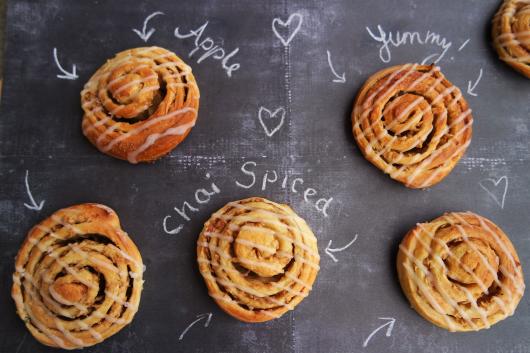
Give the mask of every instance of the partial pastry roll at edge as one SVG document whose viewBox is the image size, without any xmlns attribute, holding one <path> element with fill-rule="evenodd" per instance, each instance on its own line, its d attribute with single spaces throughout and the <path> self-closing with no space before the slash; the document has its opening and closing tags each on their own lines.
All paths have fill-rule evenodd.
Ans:
<svg viewBox="0 0 530 353">
<path fill-rule="evenodd" d="M 114 211 L 106 206 L 88 203 L 74 206 L 59 210 L 32 228 L 23 243 L 16 258 L 12 292 L 18 314 L 34 337 L 45 345 L 66 349 L 75 349 L 91 346 L 100 342 L 119 331 L 131 322 L 138 309 L 143 283 L 143 274 L 144 268 L 139 251 L 127 234 L 121 229 L 118 217 Z"/>
<path fill-rule="evenodd" d="M 421 223 L 408 232 L 400 245 L 397 260 L 397 269 L 402 289 L 414 309 L 423 317 L 434 324 L 450 331 L 475 331 L 487 328 L 513 314 L 523 295 L 525 287 L 522 269 L 516 250 L 504 232 L 488 219 L 470 212 L 453 212 L 444 215 L 428 223 Z"/>
<path fill-rule="evenodd" d="M 117 158 L 127 160 L 131 163 L 151 161 L 158 159 L 176 147 L 188 134 L 196 122 L 200 96 L 198 87 L 190 67 L 183 62 L 176 54 L 159 47 L 144 47 L 122 51 L 103 65 L 89 80 L 81 93 L 81 102 L 84 113 L 82 128 L 84 135 L 102 152 Z"/>
<path fill-rule="evenodd" d="M 438 67 L 433 65 L 406 64 L 391 67 L 378 72 L 368 79 L 357 95 L 352 113 L 353 135 L 362 153 L 369 161 L 394 179 L 411 188 L 426 188 L 439 182 L 448 175 L 463 155 L 471 140 L 472 132 L 472 115 L 467 103 L 459 89 L 447 80 Z"/>
<path fill-rule="evenodd" d="M 319 270 L 319 257 L 316 238 L 304 220 L 294 213 L 291 208 L 262 198 L 255 197 L 229 203 L 213 214 L 205 224 L 197 243 L 197 258 L 200 271 L 205 281 L 210 295 L 225 312 L 240 320 L 248 322 L 262 322 L 277 318 L 300 303 L 309 293 Z"/>
<path fill-rule="evenodd" d="M 499 55 L 499 58 L 528 78 L 530 78 L 530 0 L 505 0 L 495 15 L 492 21 L 492 38 L 494 46 Z"/>
</svg>

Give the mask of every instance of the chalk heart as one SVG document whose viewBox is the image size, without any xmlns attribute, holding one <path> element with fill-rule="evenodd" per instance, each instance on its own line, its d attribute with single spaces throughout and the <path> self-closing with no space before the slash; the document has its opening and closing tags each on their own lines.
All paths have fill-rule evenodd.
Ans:
<svg viewBox="0 0 530 353">
<path fill-rule="evenodd" d="M 285 109 L 282 107 L 280 107 L 273 112 L 263 107 L 260 107 L 258 115 L 259 120 L 264 130 L 268 137 L 272 137 L 282 126 L 284 122 L 285 116 Z M 269 122 L 266 125 L 265 121 Z"/>
<path fill-rule="evenodd" d="M 492 199 L 503 209 L 508 188 L 508 180 L 507 176 L 503 176 L 498 179 L 490 178 L 484 179 L 479 182 L 480 187 L 485 190 Z"/>
<path fill-rule="evenodd" d="M 272 28 L 274 33 L 280 40 L 284 46 L 288 46 L 300 29 L 303 21 L 303 17 L 300 13 L 295 13 L 291 15 L 285 22 L 278 18 L 274 18 L 272 24 Z"/>
</svg>

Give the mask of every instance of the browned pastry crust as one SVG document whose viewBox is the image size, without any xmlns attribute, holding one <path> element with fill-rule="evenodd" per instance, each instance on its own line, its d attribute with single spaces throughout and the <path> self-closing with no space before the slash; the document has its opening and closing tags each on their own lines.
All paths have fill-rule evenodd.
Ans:
<svg viewBox="0 0 530 353">
<path fill-rule="evenodd" d="M 400 283 L 405 294 L 414 309 L 426 319 L 436 325 L 451 331 L 469 331 L 487 328 L 513 314 L 524 292 L 524 279 L 520 262 L 514 247 L 504 232 L 488 219 L 469 212 L 448 213 L 430 222 L 419 224 L 407 233 L 400 246 L 397 259 L 397 267 Z"/>
<path fill-rule="evenodd" d="M 131 163 L 151 161 L 158 159 L 176 147 L 187 135 L 196 122 L 199 103 L 199 89 L 190 68 L 174 53 L 159 47 L 145 47 L 132 49 L 121 52 L 104 64 L 89 80 L 81 93 L 81 102 L 84 113 L 82 128 L 84 134 L 100 151 L 117 158 L 127 160 Z"/>
<path fill-rule="evenodd" d="M 369 78 L 357 95 L 352 114 L 353 134 L 362 153 L 368 160 L 391 177 L 411 188 L 426 188 L 439 182 L 449 174 L 464 153 L 471 140 L 472 132 L 472 118 L 471 111 L 460 90 L 447 80 L 437 67 L 433 65 L 406 64 L 388 68 L 378 72 Z"/>
<path fill-rule="evenodd" d="M 316 278 L 319 268 L 319 257 L 316 238 L 304 220 L 297 216 L 291 208 L 262 198 L 255 197 L 229 203 L 213 214 L 205 224 L 197 242 L 197 255 L 199 268 L 207 286 L 209 294 L 225 312 L 240 320 L 248 322 L 262 322 L 277 318 L 300 303 L 308 294 Z"/>
<path fill-rule="evenodd" d="M 17 312 L 33 336 L 42 343 L 49 346 L 67 349 L 75 349 L 91 346 L 100 342 L 119 331 L 131 322 L 138 309 L 143 283 L 143 265 L 139 251 L 127 234 L 121 229 L 118 217 L 114 211 L 106 206 L 88 203 L 74 206 L 59 210 L 32 228 L 28 234 L 17 255 L 13 279 L 12 296 L 16 304 Z"/>
<path fill-rule="evenodd" d="M 492 34 L 493 44 L 501 59 L 528 78 L 530 78 L 530 0 L 505 0 L 495 15 L 492 21 Z"/>
</svg>

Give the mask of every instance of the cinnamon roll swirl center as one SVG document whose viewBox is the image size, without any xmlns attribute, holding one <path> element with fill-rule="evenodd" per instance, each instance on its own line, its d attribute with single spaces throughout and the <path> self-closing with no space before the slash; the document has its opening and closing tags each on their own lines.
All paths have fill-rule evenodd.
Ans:
<svg viewBox="0 0 530 353">
<path fill-rule="evenodd" d="M 469 239 L 466 241 L 458 241 L 448 245 L 453 256 L 449 257 L 445 259 L 449 278 L 461 284 L 467 285 L 476 283 L 479 279 L 485 287 L 489 288 L 495 279 L 494 276 L 498 271 L 498 259 L 494 251 L 482 241 L 478 239 Z"/>
</svg>

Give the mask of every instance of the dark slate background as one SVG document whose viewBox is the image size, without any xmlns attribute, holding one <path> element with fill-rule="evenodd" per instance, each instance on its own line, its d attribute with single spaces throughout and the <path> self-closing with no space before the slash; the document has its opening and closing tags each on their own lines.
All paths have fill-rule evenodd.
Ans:
<svg viewBox="0 0 530 353">
<path fill-rule="evenodd" d="M 528 295 L 521 301 L 515 315 L 487 330 L 474 333 L 451 333 L 433 326 L 411 310 L 399 287 L 394 264 L 397 247 L 404 233 L 417 222 L 429 220 L 446 211 L 470 210 L 492 219 L 513 239 L 530 283 L 530 216 L 529 81 L 499 61 L 490 45 L 489 22 L 500 2 L 477 0 L 443 2 L 434 0 L 386 1 L 311 0 L 267 1 L 112 1 L 22 0 L 8 2 L 4 87 L 0 124 L 0 352 L 53 352 L 33 339 L 17 316 L 10 294 L 14 257 L 29 228 L 59 208 L 82 202 L 101 202 L 114 208 L 143 255 L 147 268 L 140 309 L 132 324 L 88 352 L 530 352 L 530 311 Z M 442 183 L 427 190 L 409 190 L 386 176 L 362 158 L 352 137 L 349 116 L 356 91 L 371 74 L 389 65 L 420 60 L 440 50 L 434 45 L 408 44 L 392 49 L 392 61 L 386 65 L 379 58 L 379 45 L 368 34 L 365 27 L 375 28 L 379 23 L 386 31 L 434 31 L 453 44 L 440 64 L 448 79 L 466 91 L 468 81 L 475 81 L 481 67 L 485 73 L 475 90 L 477 98 L 465 93 L 475 118 L 472 144 L 454 171 Z M 312 293 L 292 312 L 265 324 L 244 324 L 223 313 L 208 295 L 195 263 L 195 242 L 204 221 L 226 202 L 258 195 L 289 204 L 308 222 L 318 237 L 322 268 Z M 145 17 L 156 10 L 165 12 L 148 23 L 156 29 L 147 45 L 160 45 L 175 52 L 192 66 L 201 90 L 199 121 L 188 138 L 168 156 L 153 164 L 131 165 L 100 153 L 81 135 L 80 89 L 93 72 L 108 58 L 124 49 L 146 45 L 131 29 L 141 27 Z M 229 51 L 237 47 L 241 49 L 231 62 L 242 65 L 229 79 L 218 61 L 208 59 L 197 65 L 197 55 L 189 59 L 194 40 L 181 40 L 172 35 L 176 26 L 186 33 L 208 21 L 204 34 Z M 299 176 L 322 197 L 334 197 L 325 218 L 311 204 L 279 183 L 287 175 L 289 182 Z M 192 214 L 190 222 L 180 220 L 173 207 L 193 201 L 195 189 L 209 187 L 212 180 L 222 191 Z M 284 19 L 296 12 L 303 16 L 303 25 L 286 50 L 270 27 L 275 16 Z M 272 138 L 266 136 L 257 118 L 260 105 L 272 111 L 281 106 L 286 109 L 285 124 Z M 79 80 L 60 80 L 52 55 L 53 46 L 58 48 L 60 63 L 68 70 L 77 65 Z M 393 317 L 397 320 L 390 338 L 379 331 L 364 349 L 362 343 L 382 322 L 378 317 Z M 509 184 L 503 209 L 478 185 L 481 181 L 501 200 L 504 185 L 484 181 L 506 176 Z M 23 184 L 26 169 L 34 198 L 46 201 L 41 212 L 26 209 L 23 204 L 29 201 Z M 239 170 L 245 161 L 255 161 L 256 184 L 248 190 L 236 186 L 235 181 L 247 184 L 251 178 Z M 214 313 L 208 329 L 200 322 L 179 342 L 179 334 L 201 313 Z M 336 254 L 337 264 L 323 252 L 331 239 L 335 248 L 344 245 L 359 233 L 358 240 L 348 249 Z M 334 83 L 325 52 L 329 50 L 337 73 L 345 72 L 346 84 Z M 162 223 L 167 214 L 169 227 L 185 224 L 179 235 L 165 234 Z M 261 189 L 263 174 L 276 172 L 280 180 Z M 469 43 L 461 52 L 456 49 L 469 37 Z"/>
</svg>

